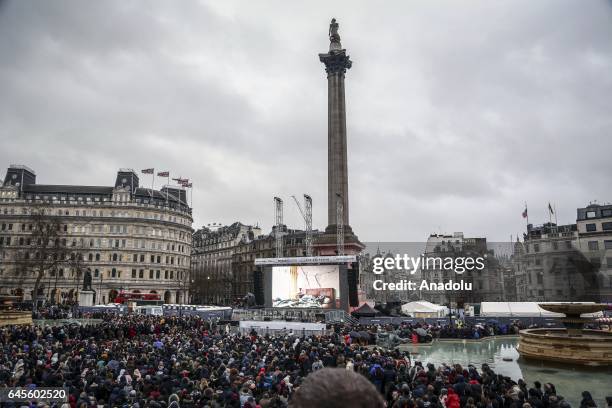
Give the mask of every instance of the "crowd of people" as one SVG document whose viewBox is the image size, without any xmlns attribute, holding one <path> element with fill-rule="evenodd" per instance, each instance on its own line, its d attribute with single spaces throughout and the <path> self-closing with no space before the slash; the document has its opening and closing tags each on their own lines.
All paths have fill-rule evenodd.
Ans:
<svg viewBox="0 0 612 408">
<path fill-rule="evenodd" d="M 69 393 L 68 402 L 56 406 L 77 407 L 203 407 L 269 408 L 291 406 L 294 395 L 308 376 L 330 367 L 342 369 L 359 374 L 374 386 L 388 407 L 405 408 L 566 408 L 570 405 L 556 393 L 554 384 L 531 385 L 496 374 L 489 366 L 427 365 L 412 360 L 407 352 L 362 345 L 353 341 L 348 326 L 337 326 L 326 335 L 301 336 L 293 333 L 278 335 L 239 334 L 231 331 L 229 325 L 217 325 L 194 316 L 162 317 L 127 315 L 107 315 L 99 325 L 35 326 L 9 326 L 0 328 L 0 387 L 65 387 Z M 586 391 L 580 408 L 597 406 Z M 336 395 L 341 402 L 343 395 Z"/>
<path fill-rule="evenodd" d="M 68 319 L 80 317 L 81 313 L 79 311 L 78 306 L 75 302 L 75 304 L 67 304 L 51 305 L 37 308 L 36 310 L 32 312 L 32 318 L 35 319 L 53 320 L 62 319 Z"/>
</svg>

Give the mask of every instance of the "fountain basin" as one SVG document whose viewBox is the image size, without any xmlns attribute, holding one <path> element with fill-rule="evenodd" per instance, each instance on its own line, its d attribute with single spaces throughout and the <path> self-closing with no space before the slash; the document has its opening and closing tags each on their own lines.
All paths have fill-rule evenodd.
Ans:
<svg viewBox="0 0 612 408">
<path fill-rule="evenodd" d="M 525 358 L 559 362 L 577 365 L 592 366 L 612 366 L 612 332 L 608 332 L 596 330 L 582 330 L 582 336 L 569 335 L 565 329 L 553 329 L 543 328 L 541 329 L 528 329 L 520 331 L 520 341 L 517 349 L 520 355 Z"/>
<path fill-rule="evenodd" d="M 593 303 L 542 303 L 538 306 L 543 309 L 551 312 L 564 314 L 569 317 L 578 317 L 582 314 L 591 313 L 595 313 L 606 309 L 607 305 L 603 304 Z"/>
</svg>

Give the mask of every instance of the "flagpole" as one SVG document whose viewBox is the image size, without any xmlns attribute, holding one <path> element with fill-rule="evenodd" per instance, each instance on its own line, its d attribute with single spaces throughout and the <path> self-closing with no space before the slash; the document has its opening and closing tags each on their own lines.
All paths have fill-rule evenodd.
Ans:
<svg viewBox="0 0 612 408">
<path fill-rule="evenodd" d="M 555 225 L 556 223 L 558 228 L 557 214 L 556 203 L 553 208 L 554 208 L 555 221 Z"/>
<path fill-rule="evenodd" d="M 150 194 L 152 198 L 153 196 L 154 198 L 154 187 L 155 173 L 155 169 L 153 169 L 152 178 L 152 186 Z"/>
</svg>

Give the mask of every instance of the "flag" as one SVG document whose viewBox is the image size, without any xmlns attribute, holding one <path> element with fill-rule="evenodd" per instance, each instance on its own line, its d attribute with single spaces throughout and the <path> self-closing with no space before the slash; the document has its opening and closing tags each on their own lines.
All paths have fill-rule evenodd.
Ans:
<svg viewBox="0 0 612 408">
<path fill-rule="evenodd" d="M 173 178 L 172 180 L 176 181 L 178 184 L 182 184 L 187 182 L 189 181 L 188 179 L 184 179 L 180 177 L 178 178 Z"/>
<path fill-rule="evenodd" d="M 184 187 L 191 188 L 192 188 L 192 183 L 186 183 L 184 186 Z"/>
<path fill-rule="evenodd" d="M 157 175 L 159 177 L 169 177 L 169 172 L 167 171 L 163 172 L 158 172 Z"/>
<path fill-rule="evenodd" d="M 548 206 L 548 207 L 550 214 L 554 214 L 553 208 L 552 207 L 549 201 Z"/>
<path fill-rule="evenodd" d="M 142 173 L 145 174 L 154 174 L 154 168 L 149 168 L 141 170 Z"/>
<path fill-rule="evenodd" d="M 527 218 L 528 216 L 528 211 L 526 206 L 522 214 L 523 219 L 524 218 Z"/>
</svg>

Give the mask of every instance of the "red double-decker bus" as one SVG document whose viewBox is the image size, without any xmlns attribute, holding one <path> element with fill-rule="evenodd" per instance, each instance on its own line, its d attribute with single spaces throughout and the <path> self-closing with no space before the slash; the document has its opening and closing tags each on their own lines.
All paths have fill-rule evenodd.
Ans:
<svg viewBox="0 0 612 408">
<path fill-rule="evenodd" d="M 136 302 L 137 305 L 163 305 L 160 294 L 154 293 L 144 293 L 136 292 L 120 291 L 116 298 L 114 299 L 114 303 L 122 304 L 126 304 L 129 302 Z"/>
</svg>

